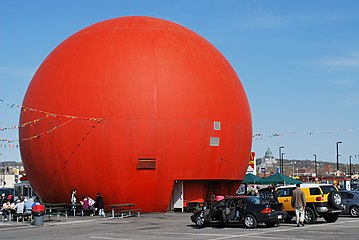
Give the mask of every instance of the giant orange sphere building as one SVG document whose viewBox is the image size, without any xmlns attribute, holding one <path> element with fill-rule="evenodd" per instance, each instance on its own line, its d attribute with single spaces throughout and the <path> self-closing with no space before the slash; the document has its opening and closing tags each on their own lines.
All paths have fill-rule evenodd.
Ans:
<svg viewBox="0 0 359 240">
<path fill-rule="evenodd" d="M 30 182 L 44 202 L 69 202 L 72 188 L 77 188 L 78 195 L 103 193 L 105 204 L 132 202 L 144 211 L 162 211 L 185 206 L 187 201 L 208 197 L 210 193 L 219 194 L 233 194 L 238 187 L 247 169 L 251 146 L 252 133 L 250 109 L 245 92 L 233 68 L 218 50 L 202 37 L 187 28 L 165 20 L 148 17 L 120 17 L 95 24 L 75 33 L 59 45 L 43 62 L 32 79 L 25 96 L 20 119 L 20 143 L 22 160 Z"/>
</svg>

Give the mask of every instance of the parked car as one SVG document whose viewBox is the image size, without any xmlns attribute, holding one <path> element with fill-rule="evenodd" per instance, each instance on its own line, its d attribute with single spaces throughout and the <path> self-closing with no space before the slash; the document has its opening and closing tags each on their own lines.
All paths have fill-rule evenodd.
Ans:
<svg viewBox="0 0 359 240">
<path fill-rule="evenodd" d="M 305 184 L 301 184 L 300 188 L 303 190 L 306 199 L 305 218 L 305 223 L 315 223 L 319 217 L 323 217 L 327 222 L 335 222 L 338 218 L 344 208 L 343 200 L 341 195 L 337 188 L 333 185 L 329 184 L 316 184 L 309 183 Z M 283 203 L 284 209 L 288 214 L 288 215 L 285 221 L 288 222 L 295 216 L 295 211 L 291 204 L 292 193 L 296 186 L 294 185 L 284 186 L 278 187 L 276 191 L 276 195 L 278 202 Z"/>
<path fill-rule="evenodd" d="M 282 210 L 283 206 L 281 203 L 276 203 L 270 204 L 270 203 L 261 201 L 259 197 L 253 196 L 232 196 L 215 203 L 209 208 L 204 207 L 200 210 L 194 211 L 191 220 L 199 227 L 203 227 L 210 223 L 217 223 L 223 226 L 228 223 L 235 223 L 244 224 L 248 228 L 255 228 L 260 223 L 265 223 L 267 226 L 272 227 L 281 222 L 286 218 L 286 213 Z"/>
<path fill-rule="evenodd" d="M 354 191 L 342 190 L 341 188 L 340 192 L 343 198 L 343 201 L 345 208 L 342 213 L 343 214 L 349 214 L 353 217 L 359 217 L 359 192 Z"/>
</svg>

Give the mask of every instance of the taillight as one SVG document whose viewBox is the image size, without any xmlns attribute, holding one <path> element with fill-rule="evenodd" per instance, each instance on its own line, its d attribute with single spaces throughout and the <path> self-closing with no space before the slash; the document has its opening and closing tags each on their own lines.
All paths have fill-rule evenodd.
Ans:
<svg viewBox="0 0 359 240">
<path fill-rule="evenodd" d="M 316 201 L 322 201 L 323 199 L 323 197 L 322 196 L 318 196 L 317 198 L 316 196 Z"/>
<path fill-rule="evenodd" d="M 265 208 L 260 212 L 266 214 L 268 213 L 271 213 L 272 209 L 269 207 L 267 207 Z"/>
</svg>

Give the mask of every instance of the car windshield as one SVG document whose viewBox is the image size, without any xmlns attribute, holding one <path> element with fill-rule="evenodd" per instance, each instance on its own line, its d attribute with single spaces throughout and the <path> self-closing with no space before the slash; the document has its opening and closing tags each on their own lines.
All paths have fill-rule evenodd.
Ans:
<svg viewBox="0 0 359 240">
<path fill-rule="evenodd" d="M 252 204 L 260 204 L 260 199 L 258 197 L 252 196 L 254 197 L 250 197 L 246 198 L 246 201 Z"/>
<path fill-rule="evenodd" d="M 322 190 L 324 194 L 326 194 L 332 191 L 337 191 L 337 189 L 332 185 L 333 186 L 328 185 L 330 186 L 320 186 L 320 187 Z"/>
</svg>

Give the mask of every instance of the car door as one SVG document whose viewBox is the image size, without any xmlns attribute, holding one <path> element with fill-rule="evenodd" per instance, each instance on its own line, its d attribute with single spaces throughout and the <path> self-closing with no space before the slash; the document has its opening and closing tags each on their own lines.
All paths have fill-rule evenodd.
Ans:
<svg viewBox="0 0 359 240">
<path fill-rule="evenodd" d="M 278 202 L 283 204 L 284 210 L 288 212 L 289 211 L 295 211 L 293 207 L 291 205 L 292 193 L 295 188 L 281 188 L 277 190 L 277 196 Z"/>
<path fill-rule="evenodd" d="M 345 207 L 345 210 L 342 212 L 346 214 L 348 213 L 350 208 L 352 204 L 352 200 L 354 197 L 354 195 L 350 193 L 346 192 L 341 192 L 341 194 L 343 198 L 343 203 Z"/>
</svg>

